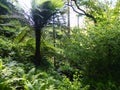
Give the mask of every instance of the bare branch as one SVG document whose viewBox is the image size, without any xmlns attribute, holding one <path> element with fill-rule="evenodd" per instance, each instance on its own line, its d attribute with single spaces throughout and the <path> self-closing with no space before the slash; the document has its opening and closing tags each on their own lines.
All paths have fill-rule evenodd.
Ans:
<svg viewBox="0 0 120 90">
<path fill-rule="evenodd" d="M 74 2 L 78 10 L 80 10 L 80 11 L 84 13 L 81 15 L 84 15 L 90 18 L 95 22 L 93 23 L 97 23 L 96 19 L 95 18 L 95 17 L 90 14 L 89 14 L 78 6 L 77 1 L 75 0 L 71 0 L 71 4 L 73 9 L 76 13 L 81 14 L 81 13 L 75 10 L 72 4 L 72 1 Z"/>
<path fill-rule="evenodd" d="M 72 8 L 74 12 L 78 13 L 80 15 L 85 15 L 85 14 L 78 12 L 73 6 L 73 5 L 66 4 L 66 5 L 71 7 Z"/>
</svg>

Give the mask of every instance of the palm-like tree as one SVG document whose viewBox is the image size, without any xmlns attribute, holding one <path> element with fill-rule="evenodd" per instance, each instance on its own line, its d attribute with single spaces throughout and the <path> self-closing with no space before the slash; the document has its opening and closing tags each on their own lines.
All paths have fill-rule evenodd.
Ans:
<svg viewBox="0 0 120 90">
<path fill-rule="evenodd" d="M 51 17 L 52 15 L 53 17 L 54 13 L 55 15 L 58 9 L 59 8 L 63 6 L 63 4 L 62 0 L 56 0 L 58 1 L 54 0 L 32 0 L 32 5 L 31 14 L 30 18 L 32 15 L 32 18 L 31 18 L 34 23 L 33 25 L 35 30 L 35 38 L 36 42 L 35 55 L 35 62 L 34 62 L 36 66 L 39 66 L 41 64 L 42 60 L 42 58 L 40 48 L 41 39 L 42 29 L 47 23 L 48 21 Z M 5 13 L 6 12 L 4 12 L 2 13 L 5 14 L 5 15 L 2 15 L 1 13 L 0 18 L 18 19 L 26 19 L 24 20 L 26 23 L 27 19 L 23 16 L 25 15 L 20 16 L 22 15 L 16 14 L 19 16 L 13 15 L 15 16 L 11 15 L 7 15 L 7 17 Z M 9 6 L 8 8 L 4 5 L 6 4 L 1 4 L 1 3 L 5 3 L 2 1 L 8 1 L 6 0 L 0 0 L 0 6 L 1 7 L 7 9 L 5 10 L 9 10 Z M 42 1 L 42 3 L 38 5 L 36 2 L 36 1 L 40 1 L 38 2 Z M 1 12 L 1 10 L 5 11 L 2 9 L 0 9 Z"/>
<path fill-rule="evenodd" d="M 41 44 L 40 46 L 41 40 L 42 28 L 46 25 L 48 21 L 51 17 L 52 16 L 56 13 L 57 9 L 55 8 L 59 7 L 58 8 L 62 6 L 63 5 L 62 0 L 59 0 L 55 1 L 57 0 L 46 1 L 39 5 L 35 5 L 35 4 L 35 0 L 33 0 L 34 2 L 32 2 L 34 5 L 31 11 L 32 17 L 32 19 L 34 23 L 34 26 L 33 24 L 35 31 L 35 35 L 36 43 L 35 58 L 35 63 L 34 61 L 35 65 L 39 66 L 41 64 L 42 60 L 42 58 L 40 48 Z"/>
</svg>

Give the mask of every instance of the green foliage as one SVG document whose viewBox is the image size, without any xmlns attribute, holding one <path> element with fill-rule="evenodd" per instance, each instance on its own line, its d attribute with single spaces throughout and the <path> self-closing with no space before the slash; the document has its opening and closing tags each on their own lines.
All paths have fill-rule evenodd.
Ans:
<svg viewBox="0 0 120 90">
<path fill-rule="evenodd" d="M 78 81 L 77 76 L 74 76 L 74 80 L 72 83 L 68 78 L 64 77 L 60 78 L 60 75 L 54 72 L 54 73 L 49 74 L 45 72 L 38 70 L 33 67 L 33 69 L 31 66 L 31 70 L 27 70 L 27 74 L 24 68 L 25 67 L 27 66 L 21 63 L 18 63 L 14 61 L 11 61 L 5 64 L 3 64 L 4 62 L 2 64 L 2 61 L 4 60 L 0 59 L 0 65 L 3 67 L 0 67 L 0 78 L 1 76 L 0 81 L 0 86 L 1 90 L 16 90 L 20 89 L 27 90 L 62 90 L 62 89 L 66 90 L 70 89 L 71 90 L 87 90 L 88 86 L 84 87 L 84 88 L 82 87 L 80 82 Z"/>
<path fill-rule="evenodd" d="M 25 43 L 20 44 L 12 42 L 12 41 L 5 38 L 1 38 L 0 41 L 1 42 L 0 45 L 0 54 L 1 52 L 0 57 L 4 58 L 9 57 L 13 59 L 14 60 L 16 60 L 20 62 L 26 62 L 26 63 L 30 61 L 31 63 L 33 60 L 33 58 L 34 52 L 31 51 L 34 51 L 34 47 L 32 42 L 30 44 L 30 41 L 32 41 L 32 39 L 29 41 L 29 40 Z M 27 59 L 28 58 L 30 59 Z"/>
<path fill-rule="evenodd" d="M 11 3 L 6 0 L 0 0 L 0 13 L 1 11 L 0 15 L 8 14 L 9 12 L 9 14 L 12 13 L 11 8 L 13 7 Z"/>
<path fill-rule="evenodd" d="M 119 59 L 120 59 L 119 50 L 120 52 L 119 45 L 120 42 L 119 37 L 119 32 L 120 32 L 117 28 L 116 30 L 116 26 L 115 26 L 111 28 L 107 28 L 102 26 L 102 28 L 98 27 L 99 28 L 94 28 L 97 30 L 97 34 L 94 30 L 95 34 L 91 33 L 92 37 L 93 36 L 92 40 L 93 40 L 94 45 L 93 49 L 91 49 L 93 54 L 93 58 L 92 56 L 91 59 L 87 67 L 87 74 L 90 80 L 91 79 L 98 81 L 105 82 L 109 82 L 106 80 L 111 80 L 116 82 L 117 83 L 119 83 L 119 77 L 118 79 L 120 72 L 118 68 L 120 68 L 120 64 Z M 115 84 L 117 85 L 119 84 Z"/>
<path fill-rule="evenodd" d="M 35 0 L 35 1 L 33 1 L 35 4 L 34 5 L 36 4 L 36 5 L 42 5 L 43 6 L 43 8 L 51 7 L 50 8 L 48 8 L 49 9 L 51 8 L 51 10 L 55 10 L 55 8 L 61 8 L 64 5 L 63 0 L 57 0 L 57 1 L 56 0 L 43 0 L 41 1 L 41 0 Z M 49 4 L 48 6 L 45 7 L 45 4 L 42 4 L 46 2 L 51 2 L 51 5 Z M 49 5 L 50 5 L 50 6 Z"/>
<path fill-rule="evenodd" d="M 63 0 L 56 0 L 58 1 L 54 0 L 50 0 L 52 4 L 52 8 L 54 11 L 54 8 L 58 8 L 56 9 L 63 7 L 64 3 L 63 4 Z"/>
<path fill-rule="evenodd" d="M 49 19 L 50 19 L 53 14 L 55 14 L 56 10 L 56 9 L 60 8 L 59 9 L 63 6 L 63 4 L 62 0 L 58 0 L 57 2 L 54 0 L 42 0 L 41 2 L 38 0 L 34 1 L 32 1 L 33 3 L 33 7 L 31 11 L 32 16 L 33 18 L 33 22 L 34 20 L 35 24 L 40 26 L 41 27 L 46 24 Z M 57 3 L 58 2 L 60 3 Z"/>
<path fill-rule="evenodd" d="M 6 10 L 7 12 L 11 13 L 11 10 L 8 8 L 10 7 L 8 7 L 2 3 L 0 1 L 0 8 L 2 8 Z"/>
<path fill-rule="evenodd" d="M 69 60 L 69 62 L 71 66 L 80 70 L 83 71 L 82 75 L 86 78 L 83 78 L 83 82 L 90 85 L 90 90 L 96 89 L 101 90 L 108 89 L 113 90 L 111 89 L 117 90 L 119 87 L 120 80 L 119 78 L 120 70 L 119 72 L 120 64 L 120 53 L 119 55 L 120 50 L 119 46 L 120 40 L 120 31 L 119 29 L 120 25 L 118 24 L 116 25 L 115 23 L 119 23 L 119 21 L 113 22 L 109 21 L 110 24 L 109 25 L 107 20 L 106 22 L 103 22 L 104 24 L 92 27 L 92 26 L 87 29 L 74 29 L 72 32 L 71 38 L 69 40 L 65 41 L 65 45 L 68 47 L 64 49 L 65 51 L 64 53 Z M 105 26 L 108 25 L 110 26 Z"/>
<path fill-rule="evenodd" d="M 0 42 L 0 54 L 1 52 L 0 56 L 3 57 L 8 57 L 10 52 L 11 52 L 12 44 L 13 43 L 8 40 L 7 39 L 5 43 L 5 39 L 3 38 L 0 39 L 0 40 L 1 44 Z"/>
<path fill-rule="evenodd" d="M 78 5 L 83 5 L 90 14 L 94 15 L 98 22 L 94 26 L 88 19 L 85 28 L 77 28 L 71 29 L 71 34 L 69 38 L 64 31 L 55 26 L 56 32 L 56 38 L 55 43 L 53 43 L 55 38 L 53 38 L 53 31 L 50 25 L 48 28 L 43 28 L 48 19 L 49 15 L 62 6 L 63 4 L 62 0 L 41 0 L 40 4 L 33 7 L 33 17 L 38 26 L 41 24 L 43 29 L 43 33 L 41 39 L 41 53 L 43 62 L 41 66 L 36 68 L 33 64 L 35 47 L 34 33 L 29 30 L 33 29 L 16 20 L 1 20 L 7 16 L 0 16 L 0 74 L 0 90 L 120 90 L 120 77 L 119 79 L 120 72 L 119 67 L 120 69 L 120 36 L 119 5 L 119 0 L 116 4 L 114 8 L 110 8 L 111 5 L 100 2 L 92 0 L 81 0 Z M 6 0 L 1 0 L 0 5 L 0 11 L 4 14 L 10 13 L 9 11 L 10 9 L 4 1 Z M 5 12 L 1 9 L 5 8 Z M 6 36 L 9 34 L 11 36 Z"/>
<path fill-rule="evenodd" d="M 22 41 L 23 41 L 24 37 L 26 37 L 28 32 L 28 31 L 27 25 L 26 27 L 23 27 L 20 31 L 16 38 L 13 40 L 18 43 Z"/>
</svg>

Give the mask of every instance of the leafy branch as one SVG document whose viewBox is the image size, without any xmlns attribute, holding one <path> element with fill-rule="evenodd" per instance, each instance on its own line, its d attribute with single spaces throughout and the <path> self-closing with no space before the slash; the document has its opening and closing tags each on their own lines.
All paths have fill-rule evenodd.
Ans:
<svg viewBox="0 0 120 90">
<path fill-rule="evenodd" d="M 88 13 L 84 10 L 79 7 L 79 5 L 78 5 L 76 0 L 71 0 L 69 5 L 68 3 L 67 5 L 71 7 L 72 7 L 73 11 L 79 14 L 80 15 L 84 15 L 89 18 L 90 18 L 95 22 L 93 23 L 97 23 L 97 22 L 96 18 L 92 15 Z M 73 5 L 72 1 L 73 1 L 78 10 L 82 11 L 80 12 L 75 9 L 75 7 L 73 7 Z M 82 12 L 82 13 L 81 14 L 81 12 Z"/>
</svg>

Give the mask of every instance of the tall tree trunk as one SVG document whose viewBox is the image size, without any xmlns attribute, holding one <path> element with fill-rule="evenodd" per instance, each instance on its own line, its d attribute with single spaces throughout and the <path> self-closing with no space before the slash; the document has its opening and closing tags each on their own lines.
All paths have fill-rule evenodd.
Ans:
<svg viewBox="0 0 120 90">
<path fill-rule="evenodd" d="M 35 61 L 34 62 L 36 66 L 39 66 L 40 65 L 42 60 L 40 59 L 42 59 L 41 54 L 40 48 L 41 40 L 41 28 L 37 27 L 35 27 L 35 37 L 36 41 L 35 54 Z"/>
<path fill-rule="evenodd" d="M 52 25 L 53 31 L 53 37 L 54 41 L 53 42 L 55 48 L 56 46 L 56 38 L 55 25 L 55 17 L 54 14 L 52 19 L 53 23 Z M 55 56 L 53 57 L 54 61 L 54 66 L 56 70 L 57 65 Z"/>
<path fill-rule="evenodd" d="M 79 29 L 79 15 L 77 15 L 77 25 Z"/>
<path fill-rule="evenodd" d="M 70 35 L 70 7 L 68 7 L 67 14 L 68 19 L 67 20 L 68 31 L 68 35 Z M 67 0 L 68 6 L 70 2 L 70 1 L 71 0 Z"/>
</svg>

